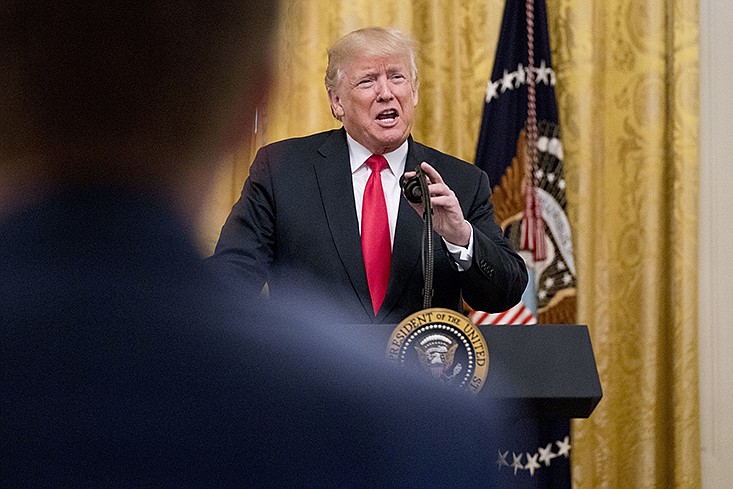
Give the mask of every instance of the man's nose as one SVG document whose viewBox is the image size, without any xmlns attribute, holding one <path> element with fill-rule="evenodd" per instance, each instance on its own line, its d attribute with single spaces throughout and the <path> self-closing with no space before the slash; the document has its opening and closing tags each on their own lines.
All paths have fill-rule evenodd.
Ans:
<svg viewBox="0 0 733 489">
<path fill-rule="evenodd" d="M 387 100 L 391 100 L 394 96 L 392 92 L 389 84 L 389 80 L 379 80 L 376 85 L 378 100 L 383 101 Z"/>
</svg>

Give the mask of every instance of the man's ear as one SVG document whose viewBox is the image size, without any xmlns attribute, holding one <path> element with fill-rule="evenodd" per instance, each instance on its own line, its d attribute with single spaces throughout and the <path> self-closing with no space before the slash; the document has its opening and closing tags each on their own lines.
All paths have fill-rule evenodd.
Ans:
<svg viewBox="0 0 733 489">
<path fill-rule="evenodd" d="M 328 90 L 328 95 L 331 108 L 331 111 L 333 115 L 337 120 L 341 120 L 344 114 L 344 110 L 341 101 L 340 97 L 335 90 Z"/>
</svg>

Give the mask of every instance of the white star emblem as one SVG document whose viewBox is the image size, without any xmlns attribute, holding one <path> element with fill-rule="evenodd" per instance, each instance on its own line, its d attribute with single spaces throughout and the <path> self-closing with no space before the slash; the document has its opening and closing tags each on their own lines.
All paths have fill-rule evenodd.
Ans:
<svg viewBox="0 0 733 489">
<path fill-rule="evenodd" d="M 562 441 L 556 441 L 556 445 L 558 446 L 558 451 L 557 456 L 563 456 L 568 459 L 571 446 L 567 435 Z"/>
<path fill-rule="evenodd" d="M 498 82 L 493 82 L 489 81 L 487 85 L 487 89 L 485 101 L 488 103 L 493 99 L 497 99 L 498 97 L 498 92 L 497 90 L 499 85 Z"/>
<path fill-rule="evenodd" d="M 560 270 L 564 270 L 566 269 L 566 265 L 563 260 L 559 260 L 556 265 L 559 271 Z"/>
<path fill-rule="evenodd" d="M 552 288 L 552 287 L 554 284 L 554 279 L 551 277 L 550 277 L 545 280 L 545 287 L 548 288 Z"/>
<path fill-rule="evenodd" d="M 540 468 L 541 467 L 539 463 L 537 462 L 538 454 L 536 453 L 532 455 L 531 456 L 528 452 L 527 455 L 527 462 L 525 465 L 525 469 L 530 471 L 530 475 L 533 476 L 535 470 Z"/>
<path fill-rule="evenodd" d="M 515 88 L 516 88 L 526 83 L 526 74 L 525 67 L 520 63 L 517 68 L 517 69 L 515 73 Z"/>
<path fill-rule="evenodd" d="M 539 180 L 544 176 L 544 172 L 540 169 L 538 169 L 535 173 L 535 177 Z"/>
<path fill-rule="evenodd" d="M 509 451 L 507 451 L 503 453 L 499 450 L 498 451 L 498 455 L 499 457 L 496 462 L 500 470 L 502 466 L 504 466 L 509 467 L 509 463 L 507 462 L 507 458 Z"/>
<path fill-rule="evenodd" d="M 518 470 L 520 470 L 524 468 L 521 462 L 523 455 L 521 452 L 518 456 L 514 453 L 512 453 L 513 457 L 513 462 L 510 466 L 514 468 L 514 475 L 516 475 Z"/>
<path fill-rule="evenodd" d="M 563 179 L 561 179 L 558 184 L 559 188 L 561 189 L 565 189 L 565 180 Z"/>
<path fill-rule="evenodd" d="M 544 300 L 547 296 L 547 291 L 543 289 L 539 291 L 538 294 L 537 293 L 539 299 Z"/>
<path fill-rule="evenodd" d="M 536 78 L 536 82 L 537 84 L 541 83 L 545 83 L 547 85 L 551 84 L 548 78 L 552 70 L 546 66 L 545 60 L 542 60 L 539 68 L 535 68 Z"/>
<path fill-rule="evenodd" d="M 513 90 L 513 80 L 515 76 L 515 73 L 510 73 L 505 69 L 503 75 L 501 82 L 501 93 L 503 93 L 507 90 Z"/>
<path fill-rule="evenodd" d="M 545 464 L 545 466 L 549 466 L 552 459 L 558 456 L 552 452 L 552 443 L 548 443 L 545 448 L 539 447 L 539 461 Z"/>
<path fill-rule="evenodd" d="M 550 183 L 554 182 L 554 181 L 556 177 L 554 173 L 550 173 L 547 175 L 547 179 Z"/>
<path fill-rule="evenodd" d="M 566 285 L 572 282 L 572 276 L 569 274 L 567 273 L 563 275 L 563 283 Z"/>
</svg>

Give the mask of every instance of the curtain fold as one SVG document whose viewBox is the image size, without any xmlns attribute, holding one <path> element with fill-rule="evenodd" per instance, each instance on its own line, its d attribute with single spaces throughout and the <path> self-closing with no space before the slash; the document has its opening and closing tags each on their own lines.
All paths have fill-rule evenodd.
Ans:
<svg viewBox="0 0 733 489">
<path fill-rule="evenodd" d="M 698 172 L 698 0 L 547 0 L 547 8 L 565 157 L 569 217 L 572 225 L 578 276 L 578 322 L 589 326 L 605 396 L 589 419 L 573 423 L 572 465 L 574 488 L 700 487 L 700 461 L 697 332 Z M 417 140 L 472 162 L 479 130 L 485 89 L 490 73 L 504 4 L 503 0 L 460 1 L 296 0 L 284 2 L 279 27 L 271 98 L 248 128 L 244 146 L 225 164 L 199 230 L 203 250 L 210 253 L 231 205 L 236 200 L 256 149 L 267 142 L 340 126 L 331 116 L 323 82 L 327 47 L 347 31 L 374 24 L 399 27 L 419 40 L 420 97 L 413 134 Z"/>
<path fill-rule="evenodd" d="M 700 487 L 700 462 L 697 335 L 698 103 L 697 2 L 628 1 L 594 2 L 590 6 L 567 0 L 551 11 L 559 37 L 558 56 L 564 64 L 556 67 L 564 92 L 559 103 L 565 136 L 571 215 L 575 236 L 579 289 L 579 319 L 589 324 L 604 390 L 603 400 L 590 419 L 574 422 L 573 470 L 575 487 Z"/>
</svg>

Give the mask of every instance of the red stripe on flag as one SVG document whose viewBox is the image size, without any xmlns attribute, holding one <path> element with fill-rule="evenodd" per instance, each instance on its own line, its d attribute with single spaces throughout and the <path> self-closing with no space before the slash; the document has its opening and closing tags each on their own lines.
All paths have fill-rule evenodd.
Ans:
<svg viewBox="0 0 733 489">
<path fill-rule="evenodd" d="M 480 311 L 476 311 L 475 313 L 474 311 L 473 319 L 474 323 L 478 324 L 482 324 L 482 323 L 489 315 L 489 313 Z"/>
<path fill-rule="evenodd" d="M 537 321 L 531 310 L 522 303 L 520 303 L 508 310 L 503 312 L 490 314 L 482 311 L 474 311 L 471 316 L 474 323 L 484 325 L 523 324 L 536 324 Z"/>
<path fill-rule="evenodd" d="M 509 310 L 499 313 L 496 314 L 491 318 L 492 324 L 502 324 L 502 322 L 504 318 L 511 310 L 510 308 Z"/>
<path fill-rule="evenodd" d="M 515 310 L 513 314 L 507 319 L 507 324 L 519 324 L 518 319 L 524 312 L 523 308 L 518 308 L 520 309 Z"/>
</svg>

